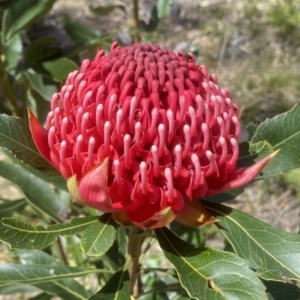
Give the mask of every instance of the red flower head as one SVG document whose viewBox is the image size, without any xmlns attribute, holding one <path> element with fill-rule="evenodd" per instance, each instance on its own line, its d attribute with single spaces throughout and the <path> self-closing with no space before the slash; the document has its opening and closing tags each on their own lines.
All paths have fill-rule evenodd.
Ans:
<svg viewBox="0 0 300 300">
<path fill-rule="evenodd" d="M 137 45 L 120 48 L 116 42 L 111 45 L 110 55 L 106 56 L 104 51 L 100 50 L 93 61 L 84 60 L 79 71 L 71 72 L 60 92 L 53 95 L 45 129 L 40 125 L 35 117 L 30 113 L 31 130 L 37 147 L 50 164 L 68 179 L 68 186 L 73 197 L 83 204 L 105 212 L 113 213 L 116 220 L 123 223 L 129 221 L 146 228 L 164 227 L 174 219 L 192 225 L 198 225 L 211 221 L 211 217 L 196 199 L 217 193 L 246 184 L 258 174 L 271 158 L 269 157 L 246 169 L 236 169 L 236 163 L 239 154 L 238 141 L 240 134 L 240 125 L 237 105 L 232 102 L 229 90 L 218 86 L 217 77 L 213 74 L 209 76 L 205 67 L 196 65 L 192 54 L 187 54 L 187 61 L 181 51 L 177 55 L 171 51 L 154 45 Z"/>
</svg>

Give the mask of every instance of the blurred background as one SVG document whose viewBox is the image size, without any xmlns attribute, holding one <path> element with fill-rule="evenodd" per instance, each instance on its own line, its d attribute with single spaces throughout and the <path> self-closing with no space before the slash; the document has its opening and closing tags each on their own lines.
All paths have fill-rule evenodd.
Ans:
<svg viewBox="0 0 300 300">
<path fill-rule="evenodd" d="M 271 0 L 267 1 L 249 0 L 126 0 L 122 1 L 88 0 L 0 0 L 1 32 L 0 65 L 0 113 L 21 117 L 27 122 L 26 107 L 30 107 L 43 122 L 48 111 L 51 96 L 60 86 L 67 74 L 78 67 L 84 58 L 92 59 L 99 47 L 108 50 L 111 42 L 117 40 L 122 45 L 129 45 L 136 41 L 144 43 L 154 43 L 174 50 L 194 53 L 197 62 L 206 66 L 209 72 L 217 74 L 220 87 L 229 87 L 233 99 L 242 109 L 242 123 L 245 128 L 251 123 L 256 124 L 292 108 L 300 100 L 300 0 Z M 227 204 L 240 209 L 284 231 L 299 232 L 300 196 L 300 170 L 296 169 L 263 181 L 257 181 L 247 186 L 241 194 Z M 22 199 L 22 192 L 10 181 L 0 177 L 0 205 L 6 204 L 5 200 Z M 218 248 L 224 247 L 222 238 L 214 227 L 207 226 L 204 233 L 206 244 Z M 0 261 L 6 261 L 6 255 L 0 253 Z M 11 215 L 17 213 L 16 209 Z"/>
</svg>

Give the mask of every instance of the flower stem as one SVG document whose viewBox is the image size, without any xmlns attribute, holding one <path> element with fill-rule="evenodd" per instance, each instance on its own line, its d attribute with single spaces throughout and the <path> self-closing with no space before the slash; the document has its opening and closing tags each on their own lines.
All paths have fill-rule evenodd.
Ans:
<svg viewBox="0 0 300 300">
<path fill-rule="evenodd" d="M 142 229 L 136 226 L 132 226 L 129 228 L 128 235 L 128 245 L 127 254 L 129 259 L 130 259 L 128 268 L 130 277 L 131 287 L 131 295 L 135 296 L 136 295 L 138 294 L 138 289 L 136 284 L 139 270 L 139 260 L 141 253 L 141 247 L 143 242 Z"/>
<path fill-rule="evenodd" d="M 136 43 L 140 42 L 139 29 L 139 0 L 133 0 L 133 22 L 134 32 L 133 37 L 134 43 Z"/>
</svg>

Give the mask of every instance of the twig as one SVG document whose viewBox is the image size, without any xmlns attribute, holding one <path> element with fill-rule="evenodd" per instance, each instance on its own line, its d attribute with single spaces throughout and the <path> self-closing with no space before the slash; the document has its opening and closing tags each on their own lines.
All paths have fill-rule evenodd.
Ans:
<svg viewBox="0 0 300 300">
<path fill-rule="evenodd" d="M 17 117 L 21 117 L 20 111 L 17 103 L 13 93 L 9 84 L 7 76 L 7 72 L 5 70 L 5 65 L 4 61 L 3 61 L 0 56 L 0 74 L 1 84 L 3 89 L 4 95 L 8 101 L 10 109 L 11 112 L 13 116 Z"/>
<path fill-rule="evenodd" d="M 58 237 L 56 242 L 58 253 L 59 258 L 64 265 L 69 265 L 67 258 L 63 249 L 63 248 L 62 244 L 61 239 L 62 238 Z"/>
<path fill-rule="evenodd" d="M 139 0 L 133 0 L 133 22 L 134 32 L 133 37 L 134 43 L 136 43 L 140 42 L 139 27 Z"/>
<path fill-rule="evenodd" d="M 228 0 L 230 6 L 230 10 L 226 18 L 224 28 L 224 33 L 223 40 L 220 52 L 219 59 L 217 65 L 217 69 L 216 73 L 218 73 L 219 69 L 220 68 L 222 64 L 224 59 L 225 53 L 229 38 L 229 31 L 228 29 L 232 18 L 233 6 L 234 1 L 232 0 Z"/>
</svg>

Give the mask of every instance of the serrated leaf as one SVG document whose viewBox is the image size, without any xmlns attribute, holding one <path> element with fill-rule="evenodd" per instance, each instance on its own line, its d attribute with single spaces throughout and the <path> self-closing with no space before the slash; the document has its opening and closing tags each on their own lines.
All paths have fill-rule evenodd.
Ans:
<svg viewBox="0 0 300 300">
<path fill-rule="evenodd" d="M 53 60 L 43 62 L 42 65 L 45 71 L 48 73 L 49 77 L 55 81 L 59 82 L 66 79 L 69 73 L 74 72 L 72 71 L 78 70 L 78 67 L 76 63 L 69 59 L 64 57 Z"/>
<path fill-rule="evenodd" d="M 268 119 L 258 126 L 251 140 L 250 152 L 257 144 L 265 141 L 270 144 L 275 151 L 280 149 L 279 153 L 275 157 L 269 165 L 263 170 L 264 177 L 269 177 L 279 172 L 283 172 L 293 168 L 300 167 L 300 153 L 299 149 L 300 141 L 300 105 L 295 105 L 291 111 L 278 115 L 272 119 Z"/>
<path fill-rule="evenodd" d="M 114 9 L 118 8 L 125 12 L 126 13 L 125 7 L 122 5 L 110 5 L 108 6 L 101 6 L 95 7 L 89 6 L 90 11 L 99 16 L 103 16 L 108 14 L 112 12 Z"/>
<path fill-rule="evenodd" d="M 54 242 L 59 235 L 64 236 L 70 236 L 78 233 L 83 231 L 87 228 L 93 224 L 97 223 L 98 217 L 87 217 L 85 218 L 73 218 L 70 222 L 62 224 L 51 225 L 46 228 L 39 226 L 34 226 L 19 221 L 15 219 L 5 218 L 0 221 L 0 240 L 8 244 L 10 248 L 29 249 L 42 249 L 48 246 Z"/>
<path fill-rule="evenodd" d="M 241 299 L 245 300 L 249 299 L 254 300 L 260 299 L 261 300 L 267 299 L 265 288 L 253 271 L 249 268 L 248 263 L 244 260 L 231 253 L 205 248 L 194 248 L 177 237 L 176 235 L 166 228 L 162 228 L 155 230 L 160 245 L 166 257 L 174 266 L 178 274 L 180 282 L 190 296 L 195 299 L 218 300 Z"/>
<path fill-rule="evenodd" d="M 251 268 L 255 269 L 258 275 L 266 280 L 285 281 L 291 279 L 300 280 L 300 235 L 291 233 L 283 232 L 238 210 L 219 204 L 206 201 L 201 202 L 211 213 L 217 220 L 216 224 L 220 229 L 232 246 L 237 255 L 249 261 Z"/>
<path fill-rule="evenodd" d="M 84 253 L 88 256 L 100 256 L 107 252 L 112 245 L 115 239 L 116 235 L 116 224 L 114 223 L 110 214 L 106 214 L 100 217 L 98 222 L 96 222 L 85 230 L 83 233 L 81 241 L 81 247 Z"/>
<path fill-rule="evenodd" d="M 2 114 L 0 114 L 0 148 L 4 148 L 8 150 L 14 154 L 17 158 L 33 169 L 40 171 L 36 174 L 40 177 L 42 176 L 44 179 L 62 188 L 66 189 L 66 182 L 58 172 L 51 166 L 46 161 L 40 154 L 36 148 L 31 135 L 29 128 L 25 122 L 21 119 Z"/>
<path fill-rule="evenodd" d="M 56 172 L 45 160 L 40 154 L 36 148 L 34 143 L 28 126 L 22 119 L 9 116 L 4 114 L 0 114 L 0 147 L 5 148 L 12 152 L 15 156 L 24 162 L 30 165 L 36 169 L 45 172 Z"/>
<path fill-rule="evenodd" d="M 30 265 L 26 265 L 9 263 L 0 265 L 0 286 L 4 286 L 14 284 L 27 284 L 34 285 L 42 283 L 48 283 L 52 281 L 56 281 L 69 278 L 75 278 L 80 277 L 98 272 L 99 273 L 112 273 L 106 270 L 92 269 L 88 269 L 76 267 L 72 267 L 59 265 L 36 265 L 32 264 Z"/>
<path fill-rule="evenodd" d="M 10 200 L 0 199 L 0 217 L 11 217 L 13 213 L 21 211 L 26 207 L 27 203 L 28 202 L 24 199 L 14 200 Z"/>
<path fill-rule="evenodd" d="M 98 293 L 90 297 L 88 300 L 121 300 L 130 299 L 130 282 L 129 273 L 125 266 L 125 267 L 115 273 Z"/>
<path fill-rule="evenodd" d="M 7 156 L 4 160 L 0 161 L 0 176 L 1 176 L 12 182 L 16 185 L 21 189 L 25 196 L 27 201 L 35 208 L 39 211 L 46 214 L 54 220 L 59 222 L 63 221 L 66 217 L 69 209 L 69 203 L 61 199 L 48 184 L 37 176 L 24 169 L 20 166 L 16 164 L 11 160 Z"/>
<path fill-rule="evenodd" d="M 300 289 L 297 285 L 290 283 L 279 282 L 271 281 L 263 281 L 264 285 L 266 286 L 267 290 L 268 299 L 271 300 L 299 300 L 300 298 Z"/>
<path fill-rule="evenodd" d="M 64 279 L 57 281 L 48 282 L 32 284 L 34 286 L 42 290 L 60 297 L 63 299 L 70 299 L 74 300 L 81 299 L 81 300 L 86 299 L 92 294 L 83 287 L 83 286 L 73 279 L 67 278 L 69 279 Z M 54 258 L 42 251 L 34 250 L 35 251 L 20 250 L 15 252 L 22 264 L 26 264 L 54 266 L 61 266 Z"/>
</svg>

